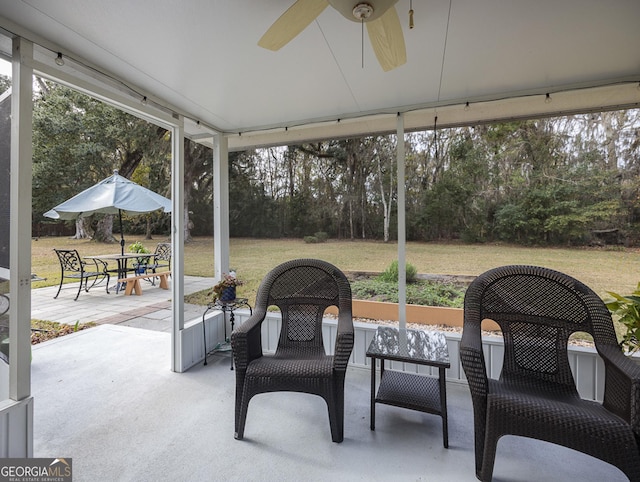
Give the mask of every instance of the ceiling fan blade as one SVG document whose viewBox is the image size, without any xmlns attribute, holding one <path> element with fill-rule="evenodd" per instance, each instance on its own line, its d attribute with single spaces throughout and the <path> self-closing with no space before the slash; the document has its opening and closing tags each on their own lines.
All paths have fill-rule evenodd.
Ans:
<svg viewBox="0 0 640 482">
<path fill-rule="evenodd" d="M 406 48 L 401 24 L 395 7 L 391 7 L 384 15 L 377 19 L 366 23 L 368 34 L 372 47 L 381 66 L 385 72 L 389 71 L 406 63 Z"/>
<path fill-rule="evenodd" d="M 258 46 L 271 50 L 277 51 L 289 42 L 304 30 L 329 4 L 327 0 L 298 0 L 277 19 L 265 33 L 258 42 Z"/>
</svg>

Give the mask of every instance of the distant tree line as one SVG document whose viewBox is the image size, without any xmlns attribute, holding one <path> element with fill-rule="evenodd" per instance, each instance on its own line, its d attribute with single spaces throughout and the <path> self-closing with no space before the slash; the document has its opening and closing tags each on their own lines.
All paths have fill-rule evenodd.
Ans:
<svg viewBox="0 0 640 482">
<path fill-rule="evenodd" d="M 405 135 L 407 240 L 462 240 L 468 242 L 501 241 L 529 245 L 580 245 L 596 243 L 640 244 L 640 110 L 626 110 L 410 133 Z M 396 238 L 397 206 L 396 135 L 339 140 L 230 153 L 229 166 L 231 235 L 246 237 L 304 237 L 321 231 L 333 238 L 392 240 Z M 42 213 L 119 169 L 119 173 L 168 197 L 170 192 L 170 139 L 167 131 L 65 87 L 40 79 L 34 102 L 33 221 L 47 222 Z M 213 230 L 212 150 L 185 140 L 185 239 L 194 235 L 211 235 Z M 126 231 L 148 236 L 169 234 L 169 216 L 153 213 L 125 219 Z M 95 216 L 76 225 L 76 236 L 91 236 L 106 241 L 112 239 L 113 217 Z M 9 85 L 8 79 L 0 77 L 0 92 Z"/>
<path fill-rule="evenodd" d="M 638 244 L 640 237 L 639 211 L 640 179 L 640 110 L 627 110 L 485 125 L 407 134 L 405 138 L 406 164 L 406 207 L 407 239 L 412 240 L 462 240 L 468 242 L 502 241 L 528 245 L 580 245 L 594 243 L 615 243 Z M 376 136 L 246 152 L 235 156 L 230 166 L 232 233 L 238 236 L 284 236 L 301 237 L 321 230 L 336 238 L 394 239 L 396 235 L 396 136 Z"/>
</svg>

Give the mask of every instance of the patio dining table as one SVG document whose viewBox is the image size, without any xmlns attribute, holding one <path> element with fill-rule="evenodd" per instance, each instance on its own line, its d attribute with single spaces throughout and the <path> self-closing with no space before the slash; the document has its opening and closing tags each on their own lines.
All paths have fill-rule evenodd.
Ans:
<svg viewBox="0 0 640 482">
<path fill-rule="evenodd" d="M 106 262 L 111 261 L 117 261 L 117 269 L 107 271 L 117 273 L 117 279 L 121 279 L 126 278 L 128 273 L 135 271 L 136 267 L 128 268 L 128 261 L 132 259 L 138 260 L 138 264 L 144 262 L 147 264 L 149 259 L 154 256 L 154 253 L 129 253 L 119 254 L 114 254 L 94 255 L 88 256 L 83 256 L 83 258 L 101 260 Z M 120 290 L 120 283 L 116 283 L 115 289 L 117 294 Z"/>
</svg>

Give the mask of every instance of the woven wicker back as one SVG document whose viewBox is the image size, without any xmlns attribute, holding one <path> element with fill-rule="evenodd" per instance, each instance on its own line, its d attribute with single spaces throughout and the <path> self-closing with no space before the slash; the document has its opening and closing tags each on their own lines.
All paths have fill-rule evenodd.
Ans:
<svg viewBox="0 0 640 482">
<path fill-rule="evenodd" d="M 501 377 L 522 380 L 532 377 L 573 387 L 575 386 L 567 355 L 568 338 L 573 332 L 580 331 L 592 334 L 597 344 L 616 344 L 616 339 L 610 315 L 603 302 L 591 289 L 568 275 L 545 268 L 526 266 L 505 266 L 485 272 L 471 284 L 465 296 L 465 323 L 479 323 L 484 319 L 491 319 L 499 324 L 503 333 L 505 345 L 504 363 Z"/>
<path fill-rule="evenodd" d="M 272 270 L 264 279 L 258 291 L 256 307 L 265 309 L 273 304 L 280 309 L 282 316 L 282 325 L 278 349 L 294 349 L 302 351 L 323 349 L 322 330 L 322 320 L 325 310 L 330 306 L 351 310 L 351 290 L 348 280 L 338 268 L 324 261 L 311 259 L 297 259 L 282 264 Z"/>
</svg>

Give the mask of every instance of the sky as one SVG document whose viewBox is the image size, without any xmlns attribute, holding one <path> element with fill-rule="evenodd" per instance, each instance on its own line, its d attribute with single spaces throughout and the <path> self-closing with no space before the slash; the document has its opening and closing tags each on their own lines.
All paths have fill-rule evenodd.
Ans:
<svg viewBox="0 0 640 482">
<path fill-rule="evenodd" d="M 12 72 L 10 71 L 12 70 L 11 63 L 6 61 L 2 59 L 0 59 L 0 74 L 10 77 Z"/>
</svg>

